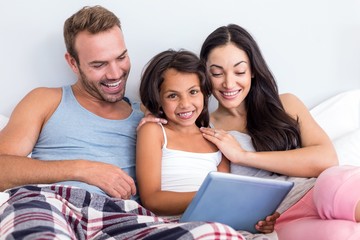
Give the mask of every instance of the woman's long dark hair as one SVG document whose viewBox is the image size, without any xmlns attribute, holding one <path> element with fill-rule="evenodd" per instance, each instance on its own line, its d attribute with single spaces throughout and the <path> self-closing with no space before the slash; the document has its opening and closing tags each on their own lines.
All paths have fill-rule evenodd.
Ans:
<svg viewBox="0 0 360 240">
<path fill-rule="evenodd" d="M 212 50 L 217 47 L 226 45 L 230 43 L 234 44 L 246 53 L 250 61 L 251 71 L 253 75 L 251 84 L 251 88 L 245 100 L 247 113 L 247 130 L 252 139 L 253 144 L 256 151 L 271 151 L 295 149 L 301 146 L 300 130 L 298 120 L 291 117 L 286 113 L 279 97 L 277 84 L 262 55 L 259 47 L 254 39 L 246 30 L 239 26 L 234 24 L 220 27 L 210 34 L 203 43 L 200 54 L 200 58 L 206 63 L 209 55 Z"/>
<path fill-rule="evenodd" d="M 164 51 L 158 54 L 151 59 L 147 65 L 141 77 L 140 90 L 140 97 L 143 104 L 154 116 L 167 119 L 161 108 L 160 93 L 160 89 L 164 79 L 164 72 L 169 69 L 174 69 L 179 72 L 186 73 L 193 73 L 197 75 L 200 82 L 200 89 L 204 96 L 203 109 L 196 121 L 196 125 L 199 127 L 209 127 L 209 116 L 208 103 L 212 87 L 211 82 L 206 75 L 206 68 L 202 61 L 192 52 L 184 50 L 175 51 L 170 49 L 171 50 Z"/>
</svg>

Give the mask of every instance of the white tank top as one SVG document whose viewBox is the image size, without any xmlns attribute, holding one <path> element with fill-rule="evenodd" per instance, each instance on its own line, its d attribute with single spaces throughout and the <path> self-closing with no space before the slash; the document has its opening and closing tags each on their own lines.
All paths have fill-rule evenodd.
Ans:
<svg viewBox="0 0 360 240">
<path fill-rule="evenodd" d="M 217 167 L 223 157 L 220 151 L 208 153 L 196 153 L 170 149 L 167 148 L 167 136 L 164 127 L 160 124 L 162 128 L 164 137 L 164 144 L 162 148 L 162 161 L 161 190 L 163 191 L 186 192 L 197 191 L 208 173 L 211 171 L 217 171 Z"/>
</svg>

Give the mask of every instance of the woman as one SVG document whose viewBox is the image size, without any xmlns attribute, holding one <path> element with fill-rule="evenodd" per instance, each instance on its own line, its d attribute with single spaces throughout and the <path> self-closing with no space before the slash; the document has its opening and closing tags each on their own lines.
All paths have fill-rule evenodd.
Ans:
<svg viewBox="0 0 360 240">
<path fill-rule="evenodd" d="M 353 238 L 359 239 L 360 233 L 360 203 L 360 190 L 354 191 L 354 182 L 360 181 L 360 169 L 353 167 L 335 167 L 338 163 L 336 153 L 331 141 L 327 135 L 315 121 L 303 103 L 295 96 L 291 94 L 285 94 L 279 95 L 276 83 L 273 76 L 266 63 L 256 42 L 248 32 L 239 26 L 232 24 L 217 29 L 208 36 L 201 49 L 200 57 L 206 64 L 208 74 L 213 86 L 213 94 L 218 101 L 218 107 L 211 115 L 210 121 L 214 128 L 201 128 L 205 138 L 216 145 L 231 162 L 231 173 L 269 178 L 276 178 L 295 182 L 295 186 L 278 210 L 282 214 L 278 220 L 275 226 L 280 239 L 346 239 Z"/>
</svg>

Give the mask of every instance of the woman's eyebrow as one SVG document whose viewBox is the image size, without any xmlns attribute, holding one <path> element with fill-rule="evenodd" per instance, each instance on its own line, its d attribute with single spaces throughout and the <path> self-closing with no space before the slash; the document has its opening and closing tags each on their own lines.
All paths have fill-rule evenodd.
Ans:
<svg viewBox="0 0 360 240">
<path fill-rule="evenodd" d="M 213 67 L 223 69 L 223 67 L 219 65 L 215 64 L 212 64 L 208 67 L 211 68 Z M 240 61 L 234 64 L 234 68 L 235 67 L 243 63 L 246 63 L 247 65 L 247 62 L 242 60 L 243 61 Z"/>
<path fill-rule="evenodd" d="M 234 67 L 235 67 L 243 63 L 247 63 L 246 64 L 248 63 L 245 61 L 241 61 L 239 62 L 235 64 L 234 63 Z"/>
</svg>

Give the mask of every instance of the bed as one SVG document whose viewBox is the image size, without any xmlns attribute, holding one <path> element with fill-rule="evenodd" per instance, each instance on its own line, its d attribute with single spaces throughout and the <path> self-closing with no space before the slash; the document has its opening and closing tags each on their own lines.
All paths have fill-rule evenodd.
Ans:
<svg viewBox="0 0 360 240">
<path fill-rule="evenodd" d="M 338 94 L 322 102 L 310 110 L 311 113 L 321 127 L 325 130 L 332 140 L 338 155 L 340 165 L 351 165 L 360 166 L 360 89 L 355 89 Z M 242 232 L 246 239 L 261 240 L 278 240 L 276 232 L 269 234 L 251 234 L 247 232 Z M 0 114 L 0 130 L 4 127 L 8 121 L 8 117 Z M 0 192 L 0 206 L 7 198 L 7 194 Z"/>
</svg>

